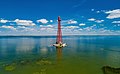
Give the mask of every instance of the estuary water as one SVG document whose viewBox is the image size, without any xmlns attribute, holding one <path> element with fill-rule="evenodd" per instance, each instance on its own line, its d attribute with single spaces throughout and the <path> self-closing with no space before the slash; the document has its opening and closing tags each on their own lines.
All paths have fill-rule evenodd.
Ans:
<svg viewBox="0 0 120 74">
<path fill-rule="evenodd" d="M 63 42 L 67 43 L 67 47 L 61 48 L 56 48 L 52 46 L 56 41 L 56 37 L 54 36 L 10 36 L 1 36 L 0 39 L 0 74 L 103 74 L 102 67 L 105 66 L 109 66 L 117 68 L 120 68 L 120 36 L 63 36 Z"/>
</svg>

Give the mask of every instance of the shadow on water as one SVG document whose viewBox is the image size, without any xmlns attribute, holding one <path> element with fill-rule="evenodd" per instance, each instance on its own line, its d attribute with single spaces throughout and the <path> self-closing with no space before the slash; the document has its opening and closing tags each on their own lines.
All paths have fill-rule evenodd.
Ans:
<svg viewBox="0 0 120 74">
<path fill-rule="evenodd" d="M 103 66 L 102 68 L 103 74 L 120 74 L 120 68 L 115 68 L 108 66 Z"/>
</svg>

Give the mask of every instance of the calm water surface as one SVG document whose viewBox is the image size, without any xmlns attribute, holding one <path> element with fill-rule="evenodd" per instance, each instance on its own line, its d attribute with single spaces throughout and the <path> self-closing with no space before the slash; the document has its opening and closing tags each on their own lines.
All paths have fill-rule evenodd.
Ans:
<svg viewBox="0 0 120 74">
<path fill-rule="evenodd" d="M 55 43 L 56 38 L 51 36 L 52 37 L 6 37 L 2 36 L 4 37 L 0 37 L 0 74 L 103 74 L 101 68 L 106 65 L 114 67 L 120 67 L 120 36 L 69 36 L 63 37 L 63 41 L 69 45 L 66 47 L 57 49 L 51 45 Z M 14 69 L 12 70 L 6 70 L 6 67 L 10 65 L 13 65 Z"/>
</svg>

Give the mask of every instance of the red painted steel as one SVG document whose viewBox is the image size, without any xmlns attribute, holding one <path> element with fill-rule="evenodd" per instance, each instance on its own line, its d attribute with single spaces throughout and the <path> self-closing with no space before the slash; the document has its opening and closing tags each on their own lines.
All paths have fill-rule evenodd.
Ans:
<svg viewBox="0 0 120 74">
<path fill-rule="evenodd" d="M 58 17 L 58 27 L 57 36 L 57 40 L 56 40 L 58 44 L 61 43 L 62 43 L 62 37 L 61 24 L 61 20 L 59 15 Z"/>
</svg>

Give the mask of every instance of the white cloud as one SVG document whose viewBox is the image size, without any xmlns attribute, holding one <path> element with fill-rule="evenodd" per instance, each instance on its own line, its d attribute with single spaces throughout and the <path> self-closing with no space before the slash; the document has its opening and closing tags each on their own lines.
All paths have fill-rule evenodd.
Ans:
<svg viewBox="0 0 120 74">
<path fill-rule="evenodd" d="M 106 18 L 111 19 L 120 18 L 120 9 L 114 9 L 116 10 L 107 11 L 104 13 L 109 14 Z"/>
<path fill-rule="evenodd" d="M 6 23 L 10 21 L 6 20 L 1 19 L 0 22 L 1 23 Z"/>
<path fill-rule="evenodd" d="M 43 27 L 43 25 L 40 25 L 40 27 Z"/>
<path fill-rule="evenodd" d="M 51 24 L 53 21 L 54 20 L 50 20 Z"/>
<path fill-rule="evenodd" d="M 95 21 L 97 19 L 91 18 L 89 19 L 87 20 L 89 21 Z"/>
<path fill-rule="evenodd" d="M 35 28 L 26 28 L 26 31 L 36 31 Z"/>
<path fill-rule="evenodd" d="M 16 30 L 17 29 L 12 26 L 8 26 L 4 25 L 2 26 L 1 27 L 1 28 L 12 29 L 12 30 Z"/>
<path fill-rule="evenodd" d="M 94 30 L 94 27 L 96 27 L 96 24 L 93 25 L 89 27 L 84 28 L 84 30 L 89 31 Z"/>
<path fill-rule="evenodd" d="M 91 9 L 91 11 L 94 11 L 96 9 Z"/>
<path fill-rule="evenodd" d="M 69 20 L 68 23 L 69 24 L 77 24 L 77 21 L 73 20 Z"/>
<path fill-rule="evenodd" d="M 55 30 L 53 27 L 55 26 L 52 25 L 40 25 L 40 29 L 38 29 L 46 32 L 49 32 Z"/>
<path fill-rule="evenodd" d="M 111 23 L 120 23 L 120 21 L 114 21 Z"/>
<path fill-rule="evenodd" d="M 40 30 L 44 31 L 45 32 L 50 32 L 55 30 L 52 25 L 42 26 L 41 24 Z"/>
<path fill-rule="evenodd" d="M 79 30 L 81 31 L 84 30 L 80 28 Z"/>
<path fill-rule="evenodd" d="M 101 23 L 105 21 L 103 20 L 98 20 L 94 18 L 91 18 L 87 20 L 89 21 L 93 21 L 97 23 Z"/>
<path fill-rule="evenodd" d="M 48 20 L 44 19 L 39 19 L 41 20 L 37 20 L 37 24 L 38 23 L 40 22 L 44 24 L 48 23 Z"/>
<path fill-rule="evenodd" d="M 91 31 L 92 29 L 92 27 L 87 27 L 83 29 L 86 31 Z"/>
<path fill-rule="evenodd" d="M 96 23 L 95 25 L 84 28 L 80 30 L 83 35 L 84 33 L 88 35 L 90 34 L 93 35 L 110 35 L 111 33 L 111 35 L 115 34 L 115 31 L 106 29 L 106 27 L 101 28 L 97 29 L 96 28 Z"/>
<path fill-rule="evenodd" d="M 25 29 L 27 27 L 23 26 L 19 26 L 16 28 L 21 28 Z"/>
<path fill-rule="evenodd" d="M 40 30 L 46 30 L 46 28 L 42 28 L 44 27 L 40 28 Z"/>
<path fill-rule="evenodd" d="M 79 26 L 85 26 L 87 24 L 84 23 L 80 23 Z"/>
<path fill-rule="evenodd" d="M 53 25 L 40 25 L 41 28 L 53 28 Z"/>
<path fill-rule="evenodd" d="M 100 11 L 96 11 L 96 13 L 100 13 Z"/>
<path fill-rule="evenodd" d="M 21 32 L 32 32 L 30 33 L 34 32 L 35 33 L 37 31 L 36 28 L 28 27 L 23 26 L 21 27 L 17 27 L 17 29 Z"/>
<path fill-rule="evenodd" d="M 51 25 L 47 25 L 47 27 L 54 27 Z"/>
<path fill-rule="evenodd" d="M 53 31 L 55 30 L 52 28 L 46 28 L 48 32 Z"/>
<path fill-rule="evenodd" d="M 72 29 L 79 28 L 79 26 L 67 26 L 66 28 Z"/>
<path fill-rule="evenodd" d="M 19 25 L 30 26 L 35 26 L 35 22 L 34 24 L 33 21 L 29 20 L 21 20 L 17 19 L 13 22 L 16 22 L 18 26 Z"/>
<path fill-rule="evenodd" d="M 104 22 L 104 20 L 97 20 L 94 22 L 100 23 Z"/>
</svg>

